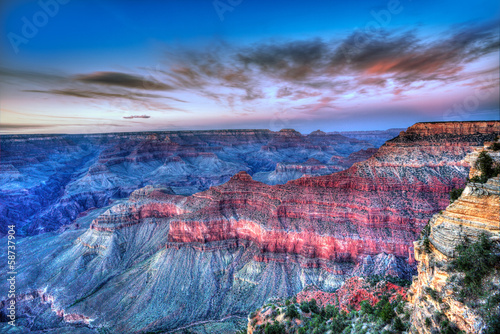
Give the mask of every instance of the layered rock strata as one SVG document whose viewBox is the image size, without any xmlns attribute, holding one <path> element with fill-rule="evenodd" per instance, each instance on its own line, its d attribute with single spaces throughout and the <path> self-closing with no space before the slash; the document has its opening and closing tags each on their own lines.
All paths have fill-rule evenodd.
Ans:
<svg viewBox="0 0 500 334">
<path fill-rule="evenodd" d="M 335 134 L 305 136 L 293 130 L 274 132 L 267 130 L 218 130 L 214 131 L 193 131 L 142 133 L 123 133 L 84 135 L 18 135 L 0 136 L 0 234 L 6 233 L 6 226 L 15 222 L 18 227 L 18 235 L 30 235 L 56 230 L 62 225 L 70 224 L 83 212 L 110 204 L 113 199 L 128 197 L 132 191 L 145 185 L 157 185 L 171 188 L 175 193 L 189 195 L 223 183 L 240 170 L 244 170 L 252 174 L 262 173 L 267 174 L 273 173 L 276 165 L 281 163 L 295 165 L 299 168 L 294 172 L 278 172 L 280 184 L 304 174 L 317 175 L 346 168 L 328 162 L 332 156 L 346 156 L 361 149 L 373 148 L 373 144 Z M 324 170 L 299 166 L 312 157 L 326 166 Z M 274 180 L 264 177 L 262 181 L 274 184 Z"/>
<path fill-rule="evenodd" d="M 461 196 L 443 211 L 433 216 L 429 223 L 430 232 L 428 238 L 430 244 L 426 247 L 423 240 L 415 241 L 415 257 L 418 262 L 418 275 L 414 280 L 408 295 L 413 308 L 411 322 L 412 326 L 411 333 L 433 333 L 440 329 L 443 316 L 460 330 L 469 333 L 484 333 L 488 328 L 485 320 L 479 309 L 483 301 L 476 305 L 469 304 L 459 297 L 458 291 L 462 289 L 462 285 L 458 279 L 461 275 L 450 267 L 450 262 L 457 256 L 456 246 L 467 240 L 471 242 L 477 241 L 479 236 L 484 233 L 492 240 L 498 252 L 500 244 L 500 177 L 489 178 L 486 183 L 468 183 Z M 497 269 L 492 267 L 490 272 L 484 283 L 484 289 L 491 290 L 485 298 L 495 294 L 500 290 L 500 281 Z M 474 164 L 479 152 L 486 149 L 490 143 L 486 143 L 485 148 L 478 149 L 469 156 L 467 160 Z M 500 158 L 496 152 L 488 151 L 495 161 L 500 162 Z M 470 176 L 475 176 L 478 172 L 473 168 Z M 495 314 L 495 309 L 489 310 Z"/>
</svg>

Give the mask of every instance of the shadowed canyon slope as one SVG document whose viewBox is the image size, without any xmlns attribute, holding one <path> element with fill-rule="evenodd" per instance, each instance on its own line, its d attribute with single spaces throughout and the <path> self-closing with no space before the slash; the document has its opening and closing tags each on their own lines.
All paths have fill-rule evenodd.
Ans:
<svg viewBox="0 0 500 334">
<path fill-rule="evenodd" d="M 188 196 L 176 195 L 169 186 L 150 186 L 134 191 L 128 200 L 120 200 L 112 206 L 94 211 L 80 218 L 64 232 L 53 232 L 25 238 L 19 242 L 20 264 L 18 279 L 19 293 L 50 301 L 60 316 L 56 322 L 51 312 L 25 307 L 24 325 L 30 329 L 30 320 L 37 314 L 39 327 L 48 328 L 78 327 L 81 331 L 109 330 L 118 333 L 142 333 L 168 331 L 184 327 L 192 328 L 208 320 L 213 326 L 246 320 L 248 312 L 261 306 L 270 297 L 290 297 L 311 284 L 324 291 L 336 290 L 353 273 L 369 274 L 369 262 L 385 263 L 396 274 L 408 275 L 406 270 L 399 272 L 397 266 L 413 254 L 410 246 L 431 215 L 449 205 L 449 190 L 464 185 L 470 166 L 463 158 L 484 142 L 492 140 L 498 133 L 500 122 L 453 122 L 449 123 L 418 123 L 385 144 L 368 160 L 356 163 L 347 170 L 324 176 L 308 176 L 274 186 L 255 181 L 246 171 L 235 173 L 228 182 Z"/>
<path fill-rule="evenodd" d="M 5 233 L 5 226 L 16 221 L 19 234 L 30 235 L 54 230 L 73 221 L 83 212 L 110 204 L 113 199 L 127 197 L 133 190 L 146 185 L 157 185 L 171 188 L 174 193 L 189 195 L 226 182 L 233 175 L 242 170 L 259 175 L 260 180 L 271 184 L 282 183 L 305 174 L 321 175 L 344 169 L 366 157 L 366 151 L 347 157 L 360 150 L 373 150 L 373 144 L 335 134 L 318 133 L 305 136 L 293 130 L 274 132 L 267 130 L 219 130 L 215 131 L 191 131 L 144 133 L 124 133 L 85 135 L 13 135 L 0 137 L 1 152 L 0 167 L 0 233 Z M 308 167 L 312 158 L 316 163 L 313 169 Z M 286 171 L 280 168 L 281 163 L 287 165 Z"/>
</svg>

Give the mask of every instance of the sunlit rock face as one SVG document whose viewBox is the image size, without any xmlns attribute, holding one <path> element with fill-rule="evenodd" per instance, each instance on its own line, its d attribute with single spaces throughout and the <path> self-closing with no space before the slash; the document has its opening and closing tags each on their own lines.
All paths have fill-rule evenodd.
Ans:
<svg viewBox="0 0 500 334">
<path fill-rule="evenodd" d="M 336 261 L 355 261 L 368 255 L 375 255 L 383 252 L 403 257 L 411 257 L 412 242 L 431 216 L 449 204 L 449 191 L 463 185 L 469 170 L 468 163 L 462 159 L 476 147 L 496 135 L 498 122 L 467 122 L 450 124 L 434 123 L 419 123 L 384 145 L 370 159 L 355 164 L 347 170 L 329 175 L 316 177 L 304 177 L 281 185 L 271 186 L 255 181 L 244 171 L 234 176 L 225 184 L 187 198 L 183 206 L 189 212 L 171 220 L 169 242 L 200 243 L 231 239 L 249 240 L 259 245 L 263 253 L 293 253 L 305 257 Z"/>
<path fill-rule="evenodd" d="M 408 294 L 409 300 L 413 307 L 411 319 L 411 333 L 434 333 L 440 329 L 442 319 L 437 319 L 435 314 L 442 314 L 459 329 L 467 333 L 483 333 L 488 329 L 485 320 L 478 311 L 478 307 L 460 300 L 458 292 L 462 287 L 457 278 L 459 274 L 450 268 L 448 263 L 456 257 L 455 247 L 461 243 L 466 237 L 472 242 L 477 240 L 481 233 L 485 233 L 492 240 L 497 252 L 500 247 L 500 177 L 489 178 L 486 183 L 468 183 L 461 196 L 443 211 L 434 215 L 430 221 L 429 248 L 427 252 L 421 239 L 415 242 L 415 257 L 418 262 L 418 274 L 415 278 Z M 484 279 L 485 299 L 500 290 L 500 278 L 494 268 L 492 268 L 489 276 Z M 480 151 L 486 150 L 493 160 L 500 164 L 500 155 L 496 152 L 487 149 L 491 143 L 486 143 L 485 147 L 478 148 L 465 159 L 473 166 Z M 477 170 L 471 168 L 471 176 L 476 176 Z M 485 303 L 486 299 L 478 303 Z"/>
<path fill-rule="evenodd" d="M 485 122 L 486 126 L 469 127 L 456 133 L 457 129 L 418 132 L 419 124 L 387 143 L 366 161 L 356 163 L 347 170 L 324 176 L 308 176 L 279 185 L 268 185 L 254 180 L 248 171 L 238 171 L 226 182 L 188 196 L 178 194 L 175 187 L 164 184 L 143 187 L 131 193 L 129 200 L 121 199 L 109 206 L 91 211 L 76 220 L 74 227 L 58 233 L 52 232 L 22 239 L 18 246 L 23 257 L 18 270 L 18 291 L 27 294 L 39 289 L 51 297 L 58 310 L 89 320 L 86 329 L 124 333 L 166 332 L 183 327 L 194 328 L 204 321 L 222 323 L 246 321 L 248 313 L 260 307 L 271 297 L 291 297 L 310 284 L 325 292 L 332 292 L 354 273 L 369 275 L 371 271 L 383 272 L 390 271 L 399 276 L 408 275 L 400 269 L 412 253 L 412 242 L 432 214 L 449 205 L 448 192 L 453 188 L 462 185 L 469 171 L 468 165 L 461 160 L 475 147 L 492 138 L 499 123 Z M 52 329 L 48 313 L 39 318 L 41 327 Z M 293 131 L 283 131 L 279 136 L 297 137 Z M 0 254 L 0 266 L 7 262 L 4 254 Z M 91 173 L 99 173 L 106 168 L 99 166 Z M 5 286 L 0 286 L 0 295 L 4 294 Z M 100 162 L 108 168 L 106 161 Z"/>
<path fill-rule="evenodd" d="M 347 164 L 330 160 L 334 156 L 344 158 L 360 150 L 373 149 L 373 145 L 368 142 L 342 136 L 337 134 L 317 136 L 313 135 L 306 136 L 292 130 L 274 132 L 267 130 L 218 130 L 145 133 L 122 133 L 91 135 L 14 135 L 0 137 L 1 152 L 0 167 L 0 234 L 6 233 L 6 225 L 16 222 L 19 235 L 31 235 L 56 230 L 62 225 L 71 224 L 82 212 L 111 204 L 113 200 L 126 197 L 133 191 L 146 185 L 169 187 L 174 193 L 188 195 L 219 185 L 229 180 L 231 176 L 242 170 L 262 176 L 260 180 L 269 184 L 282 183 L 306 175 L 322 175 L 347 168 L 357 160 L 347 159 Z M 318 161 L 322 167 L 310 168 L 308 161 Z M 281 170 L 281 165 L 291 165 L 293 169 Z M 271 173 L 278 176 L 268 177 Z"/>
</svg>

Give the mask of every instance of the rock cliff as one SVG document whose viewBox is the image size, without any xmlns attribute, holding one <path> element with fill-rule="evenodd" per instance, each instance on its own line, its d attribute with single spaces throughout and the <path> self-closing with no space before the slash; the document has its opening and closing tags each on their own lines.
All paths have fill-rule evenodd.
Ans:
<svg viewBox="0 0 500 334">
<path fill-rule="evenodd" d="M 485 141 L 493 139 L 497 130 L 498 122 L 466 122 L 462 123 L 419 123 L 385 144 L 368 160 L 355 164 L 347 170 L 329 175 L 314 177 L 304 177 L 281 185 L 271 186 L 254 181 L 246 172 L 239 172 L 225 184 L 187 198 L 182 205 L 188 213 L 172 219 L 170 225 L 169 242 L 200 243 L 231 239 L 250 240 L 258 245 L 263 253 L 284 253 L 297 254 L 304 257 L 335 261 L 356 261 L 368 255 L 376 255 L 383 252 L 409 258 L 413 252 L 411 241 L 416 239 L 420 230 L 435 212 L 445 208 L 449 203 L 449 191 L 464 184 L 469 171 L 468 164 L 462 159 Z"/>
<path fill-rule="evenodd" d="M 500 316 L 498 303 L 500 287 L 500 256 L 496 265 L 489 265 L 485 270 L 484 277 L 476 283 L 481 285 L 481 293 L 474 297 L 464 293 L 464 274 L 457 270 L 453 264 L 458 255 L 457 246 L 477 241 L 483 233 L 492 241 L 492 253 L 499 252 L 500 232 L 500 177 L 489 178 L 486 183 L 469 182 L 458 199 L 451 204 L 443 211 L 432 216 L 424 239 L 415 242 L 415 257 L 418 262 L 418 275 L 414 280 L 408 295 L 413 308 L 411 333 L 435 333 L 449 323 L 453 327 L 466 333 L 496 333 L 491 320 Z M 485 147 L 474 151 L 466 159 L 474 166 L 480 151 L 488 152 L 493 159 L 500 163 L 500 155 L 496 152 L 488 149 L 491 143 L 486 143 Z M 472 263 L 482 261 L 481 254 L 469 259 Z M 470 176 L 476 176 L 478 172 L 473 166 Z"/>
</svg>

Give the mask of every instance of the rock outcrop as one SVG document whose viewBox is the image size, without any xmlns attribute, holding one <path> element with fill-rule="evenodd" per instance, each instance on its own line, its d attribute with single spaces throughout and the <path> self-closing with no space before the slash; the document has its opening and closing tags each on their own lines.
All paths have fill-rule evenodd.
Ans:
<svg viewBox="0 0 500 334">
<path fill-rule="evenodd" d="M 307 287 L 293 298 L 286 300 L 271 298 L 265 305 L 249 315 L 246 334 L 260 334 L 268 332 L 289 333 L 323 333 L 327 334 L 367 332 L 374 333 L 380 333 L 391 330 L 391 317 L 403 318 L 403 314 L 399 314 L 388 312 L 395 305 L 400 306 L 395 309 L 402 313 L 401 300 L 405 298 L 408 287 L 399 286 L 383 279 L 378 281 L 355 277 L 347 280 L 339 290 L 330 293 L 319 290 L 312 286 Z M 387 305 L 385 314 L 390 316 L 382 316 L 383 305 Z M 394 330 L 401 331 L 401 327 Z"/>
<path fill-rule="evenodd" d="M 485 333 L 488 329 L 484 315 L 480 310 L 486 300 L 466 301 L 458 292 L 463 288 L 462 275 L 450 266 L 451 261 L 457 256 L 456 247 L 468 240 L 472 242 L 476 241 L 483 232 L 498 247 L 500 240 L 500 177 L 489 178 L 486 183 L 468 183 L 460 197 L 451 204 L 443 211 L 433 216 L 429 223 L 427 240 L 423 239 L 415 242 L 415 257 L 418 262 L 418 275 L 414 280 L 408 295 L 413 308 L 411 320 L 412 328 L 411 333 L 434 333 L 442 327 L 443 321 L 447 321 L 466 333 Z M 497 268 L 491 267 L 484 283 L 485 299 L 493 296 L 500 291 L 500 275 Z M 491 143 L 486 143 L 485 147 L 476 150 L 465 159 L 473 165 L 480 151 L 486 151 L 499 163 L 500 157 L 498 153 L 487 149 Z M 492 312 L 492 318 L 498 311 L 498 306 L 491 306 L 488 312 Z M 471 177 L 477 175 L 477 169 L 471 168 Z M 471 261 L 481 261 L 481 259 L 471 259 Z"/>
</svg>

